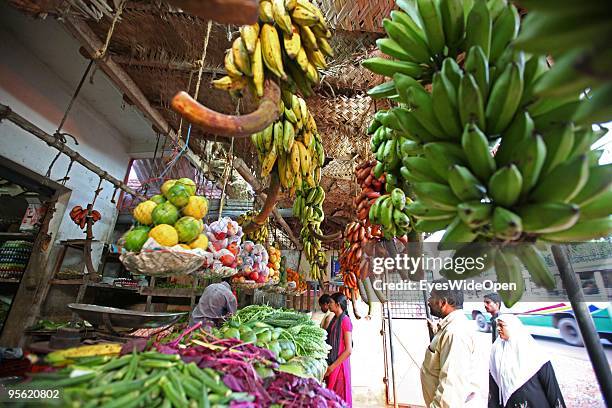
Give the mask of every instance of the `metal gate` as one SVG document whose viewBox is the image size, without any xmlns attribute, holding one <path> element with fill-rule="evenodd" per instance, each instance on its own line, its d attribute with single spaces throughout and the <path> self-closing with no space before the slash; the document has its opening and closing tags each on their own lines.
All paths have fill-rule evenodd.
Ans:
<svg viewBox="0 0 612 408">
<path fill-rule="evenodd" d="M 387 404 L 397 407 L 423 405 L 420 384 L 420 369 L 422 361 L 422 354 L 429 343 L 426 320 L 428 315 L 427 302 L 428 294 L 424 291 L 413 291 L 385 290 L 388 302 L 383 305 L 382 333 L 383 343 L 386 395 Z M 402 280 L 398 273 L 386 273 L 383 281 L 396 283 Z"/>
</svg>

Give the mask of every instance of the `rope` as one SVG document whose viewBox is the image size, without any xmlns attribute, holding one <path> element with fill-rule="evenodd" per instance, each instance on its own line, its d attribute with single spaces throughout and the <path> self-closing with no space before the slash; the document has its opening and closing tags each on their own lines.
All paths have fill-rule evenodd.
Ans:
<svg viewBox="0 0 612 408">
<path fill-rule="evenodd" d="M 222 213 L 225 201 L 225 193 L 227 184 L 231 176 L 233 169 L 233 154 L 235 137 L 232 137 L 230 147 L 227 158 L 227 165 L 225 170 L 224 181 L 220 201 L 218 220 L 222 219 Z M 236 114 L 239 115 L 240 105 L 240 100 L 238 100 L 236 107 Z"/>
<path fill-rule="evenodd" d="M 91 205 L 92 209 L 100 193 L 103 189 L 102 187 L 101 189 L 101 185 L 103 181 L 103 177 L 101 175 L 99 181 L 96 191 L 95 189 L 95 192 L 94 197 L 92 202 Z"/>
<path fill-rule="evenodd" d="M 123 8 L 127 0 L 122 0 L 118 7 L 106 37 L 106 39 L 102 49 L 98 50 L 93 57 L 94 60 L 103 58 L 106 53 L 117 22 L 123 11 Z"/>
<path fill-rule="evenodd" d="M 58 182 L 60 182 L 65 186 L 67 181 L 71 178 L 69 176 L 69 172 L 70 172 L 74 162 L 74 159 L 71 159 L 69 164 L 65 175 L 62 179 L 58 180 Z"/>
<path fill-rule="evenodd" d="M 198 76 L 194 93 L 194 99 L 197 100 L 198 99 L 201 82 L 203 73 L 204 62 L 206 57 L 210 36 L 212 25 L 212 20 L 209 20 L 206 35 L 204 39 L 204 45 L 201 60 L 199 61 L 199 65 Z M 162 178 L 167 172 L 171 170 L 188 148 L 189 144 L 190 136 L 192 128 L 191 123 L 188 128 L 186 139 L 183 147 L 169 164 L 159 177 Z M 182 118 L 179 127 L 179 133 L 178 135 L 180 139 L 180 134 L 182 122 Z"/>
<path fill-rule="evenodd" d="M 92 59 L 87 66 L 85 71 L 82 76 L 77 87 L 74 92 L 66 110 L 55 133 L 60 134 L 63 127 L 70 111 L 75 101 L 78 96 L 88 74 L 94 62 Z M 76 143 L 76 138 L 75 141 Z"/>
</svg>

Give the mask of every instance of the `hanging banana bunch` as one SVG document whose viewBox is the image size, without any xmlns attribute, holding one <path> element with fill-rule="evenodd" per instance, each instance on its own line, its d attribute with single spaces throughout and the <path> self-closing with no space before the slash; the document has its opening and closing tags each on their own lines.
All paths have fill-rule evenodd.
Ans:
<svg viewBox="0 0 612 408">
<path fill-rule="evenodd" d="M 307 187 L 297 192 L 293 208 L 293 215 L 299 219 L 302 225 L 300 233 L 300 240 L 303 244 L 303 251 L 310 265 L 310 272 L 311 278 L 317 280 L 322 279 L 328 263 L 325 253 L 322 249 L 322 242 L 314 236 L 313 231 L 322 236 L 321 225 L 325 216 L 323 210 L 322 204 L 325 198 L 325 192 L 321 186 L 317 186 L 311 188 Z"/>
<path fill-rule="evenodd" d="M 387 189 L 399 187 L 417 198 L 405 205 L 406 212 L 416 219 L 415 229 L 422 232 L 446 231 L 440 244 L 482 242 L 576 242 L 608 236 L 612 231 L 612 165 L 599 165 L 601 150 L 591 150 L 591 146 L 607 133 L 605 129 L 591 127 L 603 115 L 593 113 L 593 100 L 580 100 L 580 92 L 565 93 L 561 83 L 552 86 L 563 96 L 557 96 L 543 86 L 556 80 L 543 55 L 528 55 L 508 45 L 517 38 L 521 22 L 516 7 L 504 0 L 466 2 L 459 0 L 397 0 L 402 11 L 395 11 L 383 23 L 389 37 L 378 40 L 379 50 L 395 59 L 372 59 L 364 61 L 364 66 L 376 73 L 389 77 L 389 81 L 370 90 L 370 97 L 397 100 L 400 106 L 376 114 L 368 130 L 371 135 L 371 147 L 379 163 L 374 167 L 374 176 L 386 172 Z M 519 300 L 525 286 L 516 259 L 520 260 L 538 284 L 550 288 L 555 284 L 538 250 L 532 246 L 525 248 L 498 250 L 491 257 L 500 281 L 517 283 L 517 291 L 502 293 L 507 306 Z M 527 18 L 523 32 L 531 33 L 538 22 Z M 462 53 L 461 66 L 454 58 Z"/>
<path fill-rule="evenodd" d="M 300 190 L 305 187 L 313 188 L 319 185 L 321 178 L 321 169 L 324 163 L 325 157 L 322 140 L 313 117 L 309 112 L 305 101 L 300 96 L 283 91 L 280 106 L 282 114 L 280 120 L 272 124 L 262 131 L 251 135 L 251 139 L 257 150 L 261 165 L 261 178 L 267 177 L 272 172 L 278 173 L 282 189 L 290 191 L 291 196 L 296 189 Z"/>
<path fill-rule="evenodd" d="M 240 27 L 240 36 L 234 40 L 231 49 L 227 50 L 224 62 L 227 75 L 212 82 L 215 87 L 230 91 L 242 90 L 248 86 L 259 97 L 263 96 L 265 78 L 274 77 L 280 79 L 284 88 L 294 93 L 299 89 L 306 98 L 312 94 L 312 86 L 318 84 L 320 77 L 318 70 L 327 67 L 326 57 L 333 57 L 333 52 L 328 40 L 332 37 L 326 21 L 321 11 L 316 5 L 308 0 L 261 0 L 259 4 L 259 20 L 257 24 Z"/>
<path fill-rule="evenodd" d="M 598 0 L 589 0 L 579 3 L 563 0 L 552 2 L 527 0 L 520 3 L 529 10 L 524 23 L 524 28 L 515 42 L 515 46 L 523 51 L 541 55 L 552 55 L 554 62 L 549 74 L 534 88 L 539 95 L 562 97 L 574 97 L 586 89 L 590 89 L 590 102 L 584 104 L 575 112 L 574 121 L 579 124 L 596 123 L 605 123 L 611 121 L 610 104 L 612 96 L 612 81 L 609 74 L 612 69 L 612 48 L 609 40 L 612 33 L 612 16 L 609 11 L 609 4 Z"/>
<path fill-rule="evenodd" d="M 264 245 L 267 244 L 269 233 L 269 228 L 268 230 L 269 222 L 267 218 L 265 223 L 255 230 L 251 232 L 246 233 L 244 241 L 252 241 L 256 243 Z M 237 219 L 238 225 L 243 226 L 249 224 L 252 219 L 259 213 L 255 211 L 249 211 L 244 214 L 241 214 Z"/>
</svg>

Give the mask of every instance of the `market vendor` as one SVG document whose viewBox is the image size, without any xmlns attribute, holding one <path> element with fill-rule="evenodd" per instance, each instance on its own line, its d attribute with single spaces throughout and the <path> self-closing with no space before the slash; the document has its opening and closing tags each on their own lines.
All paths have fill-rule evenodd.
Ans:
<svg viewBox="0 0 612 408">
<path fill-rule="evenodd" d="M 237 309 L 237 300 L 228 282 L 225 279 L 223 282 L 209 285 L 205 289 L 200 298 L 198 303 L 192 312 L 189 325 L 192 326 L 202 321 L 202 327 L 213 327 L 220 323 L 225 318 L 230 315 L 235 313 Z"/>
</svg>

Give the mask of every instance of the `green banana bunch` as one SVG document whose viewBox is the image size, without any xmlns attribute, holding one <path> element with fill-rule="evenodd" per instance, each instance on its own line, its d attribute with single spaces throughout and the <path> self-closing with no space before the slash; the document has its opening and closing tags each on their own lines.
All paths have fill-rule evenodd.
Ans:
<svg viewBox="0 0 612 408">
<path fill-rule="evenodd" d="M 321 169 L 324 163 L 325 157 L 321 136 L 318 132 L 314 119 L 309 112 L 305 102 L 302 98 L 283 90 L 280 109 L 283 113 L 277 122 L 260 132 L 251 135 L 251 139 L 258 153 L 262 167 L 261 176 L 266 177 L 274 171 L 278 174 L 282 189 L 289 191 L 292 195 L 295 189 L 300 190 L 305 186 L 314 187 L 319 185 L 321 178 Z"/>
<path fill-rule="evenodd" d="M 385 239 L 390 239 L 394 237 L 401 237 L 412 231 L 412 223 L 407 206 L 412 203 L 409 197 L 408 199 L 402 189 L 398 188 L 394 188 L 391 192 L 378 198 L 370 208 L 369 215 L 370 222 L 375 225 L 380 225 Z"/>
<path fill-rule="evenodd" d="M 457 243 L 503 243 L 504 250 L 495 250 L 494 263 L 500 281 L 517 283 L 517 290 L 503 293 L 505 304 L 514 304 L 525 291 L 519 264 L 524 266 L 538 285 L 550 288 L 555 283 L 537 248 L 521 244 L 534 241 L 569 242 L 595 239 L 612 234 L 612 165 L 600 165 L 601 152 L 591 148 L 608 130 L 591 125 L 612 120 L 612 84 L 603 82 L 593 72 L 608 72 L 612 66 L 612 51 L 607 41 L 612 29 L 602 2 L 594 0 L 578 5 L 567 0 L 525 0 L 520 3 L 535 17 L 529 16 L 521 23 L 516 6 L 504 0 L 397 0 L 399 9 L 382 22 L 388 37 L 377 40 L 378 48 L 389 57 L 366 60 L 364 66 L 391 79 L 369 91 L 371 97 L 399 102 L 399 106 L 376 113 L 368 129 L 371 150 L 379 162 L 374 169 L 377 177 L 385 173 L 388 194 L 378 199 L 370 209 L 370 222 L 383 225 L 383 230 L 394 232 L 392 192 L 399 188 L 415 198 L 400 211 L 413 218 L 413 230 L 430 233 L 445 230 L 440 247 L 451 248 Z M 551 53 L 556 58 L 551 69 L 545 55 Z M 459 63 L 454 59 L 461 54 L 465 57 Z"/>
<path fill-rule="evenodd" d="M 261 244 L 267 244 L 269 235 L 268 220 L 258 229 L 252 232 L 245 235 L 245 239 Z M 240 215 L 237 219 L 237 223 L 241 226 L 245 225 L 258 214 L 256 211 L 247 211 L 249 212 Z"/>
<path fill-rule="evenodd" d="M 321 186 L 317 186 L 312 188 L 305 188 L 297 192 L 293 208 L 293 213 L 300 221 L 302 225 L 300 233 L 300 240 L 303 244 L 303 251 L 310 265 L 311 269 L 310 273 L 312 279 L 321 279 L 327 266 L 327 262 L 324 251 L 322 251 L 321 241 L 314 236 L 313 231 L 320 235 L 323 235 L 320 226 L 324 219 L 324 214 L 322 204 L 325 198 L 325 192 Z"/>
<path fill-rule="evenodd" d="M 605 75 L 612 67 L 612 49 L 609 39 L 612 32 L 612 17 L 607 3 L 597 0 L 586 0 L 578 5 L 567 0 L 556 2 L 528 0 L 520 3 L 530 11 L 523 23 L 523 28 L 515 43 L 516 48 L 538 55 L 551 55 L 556 59 L 549 76 L 538 83 L 535 92 L 541 95 L 576 96 L 589 87 L 592 91 L 594 96 L 603 88 L 612 84 Z M 612 115 L 608 109 L 608 113 L 585 118 L 585 123 L 603 123 L 612 120 Z M 610 98 L 602 98 L 602 100 L 590 101 L 595 109 L 604 111 L 610 106 Z"/>
<path fill-rule="evenodd" d="M 225 65 L 227 76 L 212 82 L 215 87 L 226 90 L 240 91 L 249 86 L 255 95 L 263 97 L 265 79 L 273 77 L 281 79 L 283 86 L 294 92 L 299 89 L 306 97 L 312 94 L 312 85 L 316 85 L 320 79 L 317 68 L 323 69 L 327 66 L 326 57 L 333 57 L 333 50 L 329 43 L 331 36 L 325 17 L 316 4 L 308 0 L 286 2 L 282 0 L 260 0 L 258 24 L 240 27 L 240 36 L 235 39 L 225 59 Z"/>
</svg>

